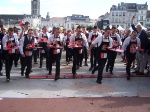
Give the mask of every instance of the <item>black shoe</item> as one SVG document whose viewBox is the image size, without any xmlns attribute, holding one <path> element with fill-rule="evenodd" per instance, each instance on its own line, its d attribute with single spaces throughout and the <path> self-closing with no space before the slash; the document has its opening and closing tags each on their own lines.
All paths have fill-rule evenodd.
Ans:
<svg viewBox="0 0 150 112">
<path fill-rule="evenodd" d="M 99 84 L 102 84 L 102 82 L 100 81 L 95 81 Z"/>
<path fill-rule="evenodd" d="M 79 69 L 79 66 L 77 66 L 76 69 Z"/>
<path fill-rule="evenodd" d="M 42 68 L 42 66 L 41 66 L 38 68 Z"/>
<path fill-rule="evenodd" d="M 82 67 L 82 65 L 79 66 Z"/>
<path fill-rule="evenodd" d="M 52 75 L 52 73 L 50 71 L 48 75 Z"/>
<path fill-rule="evenodd" d="M 6 78 L 6 81 L 9 82 L 10 82 L 10 78 Z"/>
<path fill-rule="evenodd" d="M 114 72 L 110 71 L 110 74 L 113 75 L 113 73 Z"/>
<path fill-rule="evenodd" d="M 31 69 L 30 72 L 33 72 Z"/>
<path fill-rule="evenodd" d="M 21 72 L 21 76 L 24 76 L 24 74 L 25 73 Z"/>
<path fill-rule="evenodd" d="M 74 77 L 78 74 L 77 73 L 73 73 L 73 78 L 76 78 Z"/>
<path fill-rule="evenodd" d="M 83 65 L 88 66 L 88 64 L 86 63 Z"/>
<path fill-rule="evenodd" d="M 139 72 L 135 75 L 145 75 L 145 73 L 141 72 Z"/>
<path fill-rule="evenodd" d="M 130 80 L 130 76 L 127 76 L 127 80 Z"/>
<path fill-rule="evenodd" d="M 17 65 L 14 66 L 17 67 Z"/>
<path fill-rule="evenodd" d="M 133 71 L 135 72 L 131 72 L 134 73 L 139 73 L 139 71 Z"/>
<path fill-rule="evenodd" d="M 26 78 L 29 78 L 29 75 L 26 75 Z"/>
<path fill-rule="evenodd" d="M 55 79 L 53 80 L 57 81 L 60 77 L 59 76 L 55 76 Z"/>
<path fill-rule="evenodd" d="M 150 74 L 150 71 L 148 71 L 147 74 Z"/>
<path fill-rule="evenodd" d="M 92 74 L 94 74 L 96 70 L 95 67 L 94 67 L 92 71 Z"/>
<path fill-rule="evenodd" d="M 93 67 L 92 67 L 88 69 L 90 70 L 88 71 L 92 71 Z"/>
</svg>

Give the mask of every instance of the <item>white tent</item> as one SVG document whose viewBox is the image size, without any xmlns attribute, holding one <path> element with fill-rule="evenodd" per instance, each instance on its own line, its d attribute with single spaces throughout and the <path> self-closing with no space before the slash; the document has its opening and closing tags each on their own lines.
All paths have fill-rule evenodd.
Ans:
<svg viewBox="0 0 150 112">
<path fill-rule="evenodd" d="M 120 30 L 126 30 L 123 28 L 119 25 L 117 29 Z"/>
</svg>

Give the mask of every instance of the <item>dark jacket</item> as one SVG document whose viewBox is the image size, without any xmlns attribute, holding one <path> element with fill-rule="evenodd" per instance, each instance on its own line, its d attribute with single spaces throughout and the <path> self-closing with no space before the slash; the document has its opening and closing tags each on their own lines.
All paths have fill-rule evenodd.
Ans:
<svg viewBox="0 0 150 112">
<path fill-rule="evenodd" d="M 139 34 L 139 38 L 141 42 L 141 49 L 144 49 L 146 52 L 148 45 L 148 40 L 147 35 L 145 30 L 142 30 L 140 36 Z M 133 30 L 137 32 L 138 33 L 136 29 L 134 24 L 131 25 L 131 26 Z"/>
</svg>

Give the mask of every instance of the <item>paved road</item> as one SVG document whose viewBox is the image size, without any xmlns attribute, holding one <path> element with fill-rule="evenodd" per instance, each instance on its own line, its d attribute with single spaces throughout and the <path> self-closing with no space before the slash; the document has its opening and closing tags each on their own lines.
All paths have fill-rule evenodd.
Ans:
<svg viewBox="0 0 150 112">
<path fill-rule="evenodd" d="M 125 77 L 125 67 L 124 63 L 121 63 L 121 59 L 119 57 L 116 61 L 116 62 L 114 70 L 114 75 L 112 76 L 116 76 L 120 78 L 104 78 L 101 85 L 100 85 L 95 82 L 97 78 L 90 78 L 68 79 L 60 79 L 56 82 L 52 79 L 27 79 L 23 77 L 21 77 L 20 72 L 20 66 L 19 64 L 17 68 L 13 67 L 12 69 L 11 76 L 11 80 L 9 83 L 5 81 L 5 77 L 0 77 L 0 98 L 4 99 L 0 103 L 2 105 L 4 105 L 6 101 L 4 100 L 8 100 L 10 101 L 10 106 L 12 105 L 11 103 L 11 99 L 5 99 L 6 98 L 56 98 L 60 99 L 65 102 L 68 98 L 77 98 L 77 102 L 79 97 L 85 99 L 83 98 L 104 97 L 111 97 L 116 98 L 118 97 L 122 99 L 122 98 L 127 97 L 132 97 L 141 98 L 143 102 L 148 101 L 145 97 L 149 98 L 150 96 L 150 77 L 132 77 L 130 81 L 127 81 Z M 41 76 L 41 75 L 45 76 L 49 73 L 48 72 L 45 67 L 41 69 L 37 67 L 39 67 L 39 65 L 33 65 L 33 72 L 30 74 L 33 76 Z M 66 66 L 64 56 L 63 54 L 63 58 L 61 61 L 61 75 L 71 76 L 71 66 L 73 65 Z M 78 70 L 77 73 L 81 75 L 91 75 L 91 72 L 88 71 L 89 67 L 84 66 Z M 109 75 L 104 71 L 104 77 Z M 55 67 L 53 67 L 53 75 L 54 73 Z M 1 106 L 0 106 L 0 110 L 4 108 Z M 24 103 L 27 101 L 23 99 Z M 79 99 L 80 102 L 83 99 Z M 104 101 L 102 100 L 102 103 L 106 102 Z M 45 62 L 44 60 L 44 67 L 45 66 Z M 150 108 L 149 101 L 148 103 L 148 104 Z M 74 112 L 72 111 L 67 111 L 70 112 Z M 104 112 L 106 111 L 102 111 L 100 112 Z M 95 76 L 97 73 L 96 71 Z M 13 100 L 16 101 L 16 99 Z M 137 101 L 139 101 L 138 98 Z M 55 109 L 54 110 L 57 112 Z"/>
</svg>

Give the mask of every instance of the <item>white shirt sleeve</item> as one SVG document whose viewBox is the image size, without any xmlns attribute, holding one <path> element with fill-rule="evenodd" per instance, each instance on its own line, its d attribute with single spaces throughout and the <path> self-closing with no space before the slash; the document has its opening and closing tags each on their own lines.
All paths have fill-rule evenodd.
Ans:
<svg viewBox="0 0 150 112">
<path fill-rule="evenodd" d="M 52 34 L 48 39 L 47 43 L 50 44 L 52 44 L 52 40 L 53 36 Z"/>
<path fill-rule="evenodd" d="M 83 43 L 88 50 L 89 46 L 85 35 L 82 35 L 83 41 Z"/>
<path fill-rule="evenodd" d="M 7 50 L 6 45 L 7 47 L 7 39 L 8 35 L 5 35 L 2 40 L 3 48 L 5 50 Z"/>
<path fill-rule="evenodd" d="M 20 38 L 16 35 L 14 36 L 15 40 L 15 43 L 18 47 L 19 45 L 19 43 L 18 38 Z"/>
<path fill-rule="evenodd" d="M 93 33 L 92 32 L 90 33 L 89 34 L 88 42 L 91 43 L 91 38 Z"/>
<path fill-rule="evenodd" d="M 95 46 L 97 43 L 99 47 L 100 46 L 102 42 L 102 38 L 104 37 L 100 36 L 96 38 L 96 39 L 91 43 Z"/>
<path fill-rule="evenodd" d="M 25 54 L 24 53 L 23 51 L 24 43 L 24 38 L 26 37 L 22 37 L 20 41 L 20 43 L 19 50 L 21 55 Z"/>
<path fill-rule="evenodd" d="M 109 42 L 110 40 L 109 47 L 110 48 L 114 47 L 113 46 L 113 40 L 110 36 L 109 38 Z"/>
<path fill-rule="evenodd" d="M 122 45 L 122 42 L 120 37 L 119 34 L 116 34 L 118 43 L 120 45 Z"/>
</svg>

